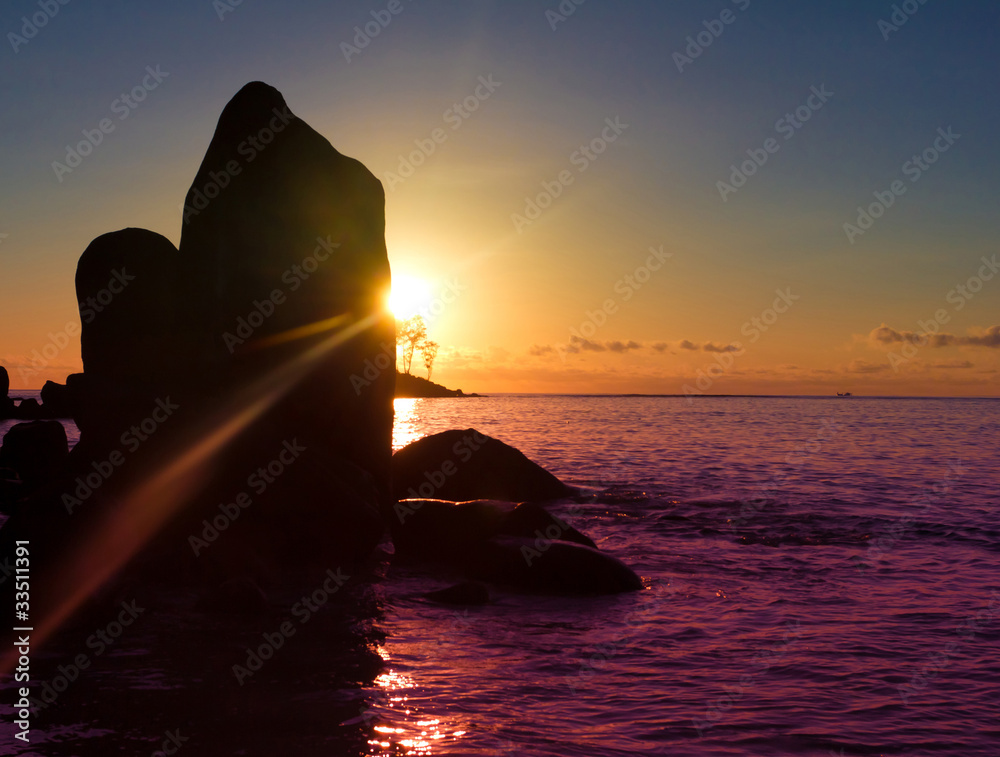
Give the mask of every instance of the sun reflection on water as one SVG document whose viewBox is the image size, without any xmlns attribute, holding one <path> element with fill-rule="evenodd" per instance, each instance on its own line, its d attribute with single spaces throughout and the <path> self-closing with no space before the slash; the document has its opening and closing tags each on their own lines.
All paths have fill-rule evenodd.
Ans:
<svg viewBox="0 0 1000 757">
<path fill-rule="evenodd" d="M 424 432 L 421 427 L 421 408 L 425 400 L 418 398 L 395 398 L 394 403 L 394 409 L 395 415 L 393 429 L 393 437 L 392 444 L 394 452 L 424 436 Z"/>
<path fill-rule="evenodd" d="M 419 714 L 411 704 L 407 691 L 416 688 L 412 677 L 394 670 L 390 669 L 375 679 L 374 683 L 382 690 L 387 711 L 381 722 L 373 727 L 374 735 L 369 741 L 368 757 L 395 757 L 399 755 L 426 756 L 435 754 L 434 747 L 449 739 L 453 741 L 465 735 L 466 730 L 451 730 L 438 718 Z M 385 647 L 379 645 L 374 651 L 387 662 L 391 658 Z"/>
</svg>

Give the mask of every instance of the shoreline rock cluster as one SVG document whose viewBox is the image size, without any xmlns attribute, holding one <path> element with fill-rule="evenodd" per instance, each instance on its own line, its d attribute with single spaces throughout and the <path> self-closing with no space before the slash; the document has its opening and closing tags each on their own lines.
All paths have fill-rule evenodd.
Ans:
<svg viewBox="0 0 1000 757">
<path fill-rule="evenodd" d="M 383 371 L 358 392 L 351 381 L 386 344 L 395 345 L 395 323 L 382 304 L 391 280 L 385 240 L 384 193 L 380 181 L 357 160 L 340 154 L 327 140 L 291 112 L 278 89 L 252 81 L 226 104 L 185 201 L 179 247 L 154 231 L 130 227 L 95 238 L 80 256 L 74 284 L 81 311 L 83 373 L 70 376 L 65 387 L 52 383 L 43 390 L 43 402 L 1 403 L 0 409 L 26 417 L 73 417 L 81 439 L 54 473 L 25 487 L 0 535 L 0 548 L 12 547 L 14 540 L 31 540 L 39 567 L 33 604 L 40 616 L 59 601 L 47 588 L 75 582 L 73 560 L 92 561 L 95 575 L 117 575 L 125 565 L 134 572 L 153 559 L 178 576 L 211 583 L 233 576 L 314 564 L 350 566 L 370 556 L 385 529 L 383 515 L 393 505 L 390 465 L 395 373 Z M 285 443 L 301 450 L 295 462 L 270 481 L 240 518 L 240 525 L 201 559 L 191 553 L 185 537 L 242 489 L 258 468 L 265 469 Z M 87 540 L 107 539 L 130 523 L 129 542 L 118 555 L 89 554 Z M 262 147 L 249 155 L 240 147 L 250 140 Z M 99 313 L 86 305 L 95 299 L 103 304 Z"/>
</svg>

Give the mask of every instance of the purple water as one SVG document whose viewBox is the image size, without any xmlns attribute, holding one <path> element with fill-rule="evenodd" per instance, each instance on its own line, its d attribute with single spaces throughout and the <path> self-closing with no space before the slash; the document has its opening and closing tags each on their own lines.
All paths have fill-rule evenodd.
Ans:
<svg viewBox="0 0 1000 757">
<path fill-rule="evenodd" d="M 491 606 L 456 609 L 427 603 L 418 595 L 446 584 L 443 578 L 383 563 L 365 596 L 378 608 L 370 633 L 371 673 L 350 686 L 339 672 L 352 657 L 315 658 L 304 637 L 270 664 L 299 666 L 294 682 L 287 674 L 229 694 L 239 728 L 262 730 L 258 748 L 220 746 L 215 727 L 192 715 L 183 754 L 251 754 L 482 755 L 995 755 L 1000 753 L 1000 465 L 1000 401 L 943 399 L 703 398 L 690 404 L 683 398 L 501 396 L 475 399 L 397 400 L 396 447 L 437 430 L 472 427 L 501 439 L 589 494 L 553 508 L 639 572 L 649 588 L 642 592 L 598 599 L 561 599 L 497 592 Z M 176 721 L 188 707 L 213 707 L 197 670 L 183 676 L 149 650 L 156 633 L 189 623 L 166 608 L 94 676 L 108 679 L 93 699 L 135 699 L 152 712 L 160 702 Z M 137 736 L 115 721 L 55 707 L 39 722 L 40 754 L 98 754 L 117 739 L 149 737 L 151 754 L 162 719 Z M 191 638 L 218 647 L 223 670 L 244 642 L 239 624 L 219 621 L 219 634 Z"/>
</svg>

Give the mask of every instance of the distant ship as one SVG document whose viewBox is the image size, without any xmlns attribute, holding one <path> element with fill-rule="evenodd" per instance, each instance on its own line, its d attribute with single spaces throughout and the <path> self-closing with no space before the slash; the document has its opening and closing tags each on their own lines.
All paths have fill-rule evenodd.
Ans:
<svg viewBox="0 0 1000 757">
<path fill-rule="evenodd" d="M 839 391 L 837 394 L 838 397 L 850 397 L 853 395 L 849 392 L 841 393 Z"/>
</svg>

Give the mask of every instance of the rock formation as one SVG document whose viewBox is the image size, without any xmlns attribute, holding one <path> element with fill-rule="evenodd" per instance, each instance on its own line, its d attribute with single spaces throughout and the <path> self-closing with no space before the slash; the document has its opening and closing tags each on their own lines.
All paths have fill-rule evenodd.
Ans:
<svg viewBox="0 0 1000 757">
<path fill-rule="evenodd" d="M 82 434 L 64 466 L 44 490 L 22 504 L 0 534 L 0 549 L 10 551 L 13 539 L 32 539 L 33 559 L 51 573 L 66 569 L 64 558 L 106 525 L 156 523 L 157 536 L 133 563 L 164 557 L 159 575 L 202 574 L 214 581 L 240 580 L 256 560 L 278 570 L 293 563 L 346 568 L 368 556 L 384 532 L 383 511 L 392 506 L 390 470 L 394 372 L 365 373 L 377 357 L 395 359 L 394 321 L 383 305 L 390 281 L 384 237 L 384 194 L 380 183 L 362 164 L 337 152 L 328 141 L 291 113 L 278 90 L 258 82 L 247 85 L 226 105 L 185 203 L 180 249 L 153 231 L 129 228 L 100 236 L 82 253 L 76 275 L 84 372 L 63 387 L 50 385 L 45 394 L 74 413 Z M 134 497 L 126 520 L 124 495 L 166 471 L 192 449 L 202 454 L 196 467 L 163 484 L 156 510 L 138 512 L 148 500 Z M 73 578 L 36 576 L 38 612 L 63 598 L 45 596 L 47 587 Z M 223 527 L 219 507 L 229 507 Z"/>
<path fill-rule="evenodd" d="M 100 236 L 91 242 L 79 259 L 75 281 L 82 325 L 81 350 L 84 372 L 80 381 L 81 405 L 77 421 L 83 435 L 107 433 L 116 438 L 133 423 L 143 418 L 156 398 L 177 390 L 175 378 L 183 358 L 178 346 L 179 313 L 186 305 L 186 298 L 176 285 L 178 270 L 178 253 L 173 244 L 163 236 L 143 229 L 128 228 Z"/>
<path fill-rule="evenodd" d="M 190 304 L 185 313 L 195 362 L 210 391 L 230 392 L 313 348 L 319 351 L 307 376 L 280 400 L 269 414 L 275 434 L 296 434 L 302 444 L 319 455 L 349 460 L 372 475 L 387 505 L 389 492 L 394 371 L 381 371 L 374 380 L 363 379 L 367 366 L 387 350 L 395 355 L 395 326 L 383 303 L 391 279 L 384 239 L 384 193 L 380 182 L 358 161 L 341 155 L 329 142 L 291 112 L 277 89 L 256 81 L 245 86 L 224 109 L 213 138 L 185 202 L 180 257 Z"/>
<path fill-rule="evenodd" d="M 464 501 L 480 499 L 519 501 L 555 499 L 573 495 L 575 491 L 512 447 L 472 429 L 447 431 L 425 437 L 398 451 L 392 458 L 393 484 L 397 497 Z"/>
<path fill-rule="evenodd" d="M 62 424 L 56 421 L 34 421 L 15 425 L 7 432 L 0 447 L 0 468 L 7 468 L 16 472 L 24 485 L 24 494 L 37 489 L 51 480 L 58 474 L 65 463 L 69 451 L 66 434 Z"/>
<path fill-rule="evenodd" d="M 0 420 L 13 417 L 15 406 L 13 402 L 9 397 L 9 375 L 5 367 L 0 366 Z"/>
<path fill-rule="evenodd" d="M 616 558 L 598 550 L 592 541 L 563 520 L 531 503 L 517 505 L 493 501 L 453 502 L 417 499 L 400 501 L 395 508 L 396 517 L 389 523 L 399 559 L 435 564 L 461 572 L 467 578 L 499 584 L 525 591 L 562 595 L 591 595 L 610 594 L 642 589 L 641 579 L 626 565 Z M 473 603 L 465 591 L 457 589 L 430 598 L 451 603 Z"/>
</svg>

